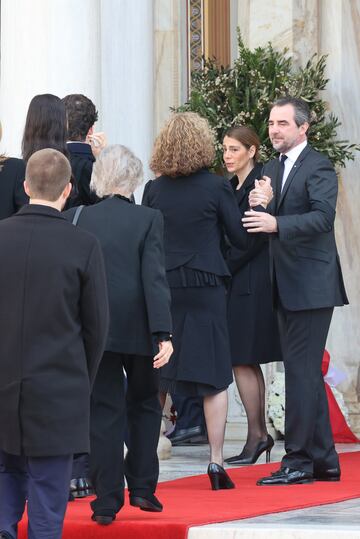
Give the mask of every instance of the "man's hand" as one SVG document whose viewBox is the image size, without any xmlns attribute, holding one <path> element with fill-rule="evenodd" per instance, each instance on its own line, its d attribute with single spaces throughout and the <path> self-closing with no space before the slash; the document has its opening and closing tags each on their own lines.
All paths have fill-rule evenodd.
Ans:
<svg viewBox="0 0 360 539">
<path fill-rule="evenodd" d="M 96 159 L 100 153 L 104 148 L 107 144 L 107 142 L 106 137 L 104 132 L 97 132 L 87 136 L 87 141 L 91 146 L 92 152 L 95 158 Z"/>
<path fill-rule="evenodd" d="M 265 209 L 273 197 L 273 190 L 271 184 L 271 180 L 268 176 L 264 176 L 259 180 L 255 179 L 255 185 L 254 189 L 250 192 L 249 197 L 249 203 L 250 207 L 254 207 L 260 205 L 262 205 Z"/>
<path fill-rule="evenodd" d="M 173 352 L 173 347 L 171 342 L 170 340 L 168 341 L 160 341 L 159 344 L 159 352 L 154 358 L 153 363 L 153 367 L 157 369 L 160 368 L 166 364 L 167 364 Z"/>
<path fill-rule="evenodd" d="M 261 232 L 266 233 L 274 233 L 278 230 L 276 218 L 268 213 L 263 212 L 259 212 L 251 210 L 244 213 L 245 217 L 242 218 L 243 225 L 247 230 L 248 233 L 257 233 Z"/>
</svg>

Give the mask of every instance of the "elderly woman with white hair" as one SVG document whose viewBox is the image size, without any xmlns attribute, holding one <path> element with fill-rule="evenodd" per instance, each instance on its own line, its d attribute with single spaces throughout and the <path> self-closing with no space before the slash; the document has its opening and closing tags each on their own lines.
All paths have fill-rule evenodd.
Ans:
<svg viewBox="0 0 360 539">
<path fill-rule="evenodd" d="M 171 332 L 170 297 L 164 267 L 163 236 L 163 219 L 160 211 L 133 204 L 131 198 L 133 193 L 143 180 L 142 164 L 129 149 L 119 144 L 105 147 L 95 162 L 90 186 L 100 198 L 107 197 L 97 205 L 70 209 L 66 214 L 72 222 L 94 234 L 98 239 L 103 251 L 107 277 L 110 312 L 110 328 L 104 355 L 95 381 L 91 402 L 91 452 L 90 461 L 91 477 L 97 498 L 90 503 L 93 511 L 92 519 L 99 524 L 111 524 L 124 502 L 124 474 L 129 488 L 130 504 L 146 511 L 162 511 L 162 505 L 154 495 L 159 473 L 157 448 L 161 419 L 161 411 L 158 397 L 159 369 L 168 362 L 172 353 Z M 127 418 L 128 450 L 125 461 L 123 453 L 125 418 Z M 124 369 L 127 377 L 127 390 L 125 395 L 124 382 Z"/>
</svg>

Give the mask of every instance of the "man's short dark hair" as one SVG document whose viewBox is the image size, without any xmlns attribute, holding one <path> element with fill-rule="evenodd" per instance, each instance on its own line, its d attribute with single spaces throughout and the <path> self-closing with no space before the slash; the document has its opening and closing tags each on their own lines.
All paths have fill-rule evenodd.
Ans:
<svg viewBox="0 0 360 539">
<path fill-rule="evenodd" d="M 65 97 L 62 100 L 65 106 L 68 124 L 68 134 L 69 140 L 78 141 L 85 141 L 87 135 L 89 130 L 98 119 L 98 113 L 94 104 L 89 98 L 81 94 L 70 94 Z"/>
<path fill-rule="evenodd" d="M 30 191 L 31 198 L 54 202 L 60 197 L 66 185 L 70 182 L 71 176 L 71 167 L 68 159 L 60 152 L 53 149 L 47 148 L 38 151 L 32 154 L 27 163 L 25 177 L 27 183 Z"/>
<path fill-rule="evenodd" d="M 310 126 L 311 119 L 311 115 L 309 107 L 307 103 L 303 99 L 295 97 L 290 96 L 286 96 L 276 100 L 272 105 L 271 109 L 276 106 L 281 107 L 289 104 L 293 106 L 295 114 L 294 115 L 294 119 L 297 126 L 299 127 L 305 123 L 309 123 Z"/>
</svg>

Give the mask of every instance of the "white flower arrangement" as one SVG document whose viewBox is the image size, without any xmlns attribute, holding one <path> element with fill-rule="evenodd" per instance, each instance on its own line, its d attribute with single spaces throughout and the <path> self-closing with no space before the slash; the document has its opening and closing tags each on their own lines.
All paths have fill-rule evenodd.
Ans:
<svg viewBox="0 0 360 539">
<path fill-rule="evenodd" d="M 268 392 L 268 415 L 273 423 L 275 429 L 284 435 L 285 429 L 285 374 L 282 372 L 276 372 L 272 381 L 270 384 Z M 336 389 L 334 385 L 329 384 L 339 407 L 348 425 L 349 423 L 349 412 L 341 392 Z"/>
<path fill-rule="evenodd" d="M 268 415 L 273 423 L 275 429 L 284 435 L 285 419 L 285 376 L 283 372 L 276 372 L 272 381 L 270 384 L 268 392 Z"/>
</svg>

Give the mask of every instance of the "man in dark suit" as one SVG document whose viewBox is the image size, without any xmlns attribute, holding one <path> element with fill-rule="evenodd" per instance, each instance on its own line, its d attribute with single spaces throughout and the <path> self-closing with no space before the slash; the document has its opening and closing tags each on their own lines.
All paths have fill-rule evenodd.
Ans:
<svg viewBox="0 0 360 539">
<path fill-rule="evenodd" d="M 119 145 L 105 147 L 95 162 L 91 184 L 98 196 L 105 199 L 96 205 L 84 207 L 78 219 L 78 226 L 96 235 L 103 249 L 109 294 L 110 314 L 110 327 L 104 355 L 99 368 L 91 398 L 91 444 L 90 465 L 91 477 L 96 493 L 96 499 L 90 503 L 93 511 L 92 519 L 102 525 L 111 524 L 124 502 L 124 474 L 128 484 L 130 504 L 146 511 L 160 512 L 163 507 L 155 495 L 159 471 L 157 451 L 161 419 L 161 410 L 158 396 L 159 388 L 159 368 L 169 361 L 172 352 L 171 335 L 170 294 L 165 274 L 163 244 L 163 218 L 159 211 L 133 204 L 131 198 L 134 190 L 142 181 L 142 164 L 129 149 Z M 123 450 L 125 434 L 125 417 L 127 421 L 127 440 L 128 452 L 124 461 Z M 72 220 L 77 210 L 71 209 L 65 214 Z M 127 377 L 127 391 L 124 387 L 124 369 Z"/>
<path fill-rule="evenodd" d="M 271 178 L 274 191 L 274 197 L 267 212 L 246 211 L 243 222 L 249 233 L 270 233 L 270 257 L 272 281 L 284 359 L 286 392 L 285 443 L 286 452 L 279 471 L 258 481 L 258 485 L 273 485 L 306 483 L 314 480 L 331 481 L 340 479 L 339 461 L 334 445 L 329 419 L 327 399 L 321 369 L 322 357 L 334 308 L 348 303 L 343 281 L 334 235 L 334 224 L 338 187 L 337 177 L 333 167 L 327 158 L 310 147 L 307 142 L 307 133 L 310 123 L 310 112 L 308 106 L 303 100 L 289 97 L 276 101 L 271 110 L 269 121 L 269 135 L 274 148 L 280 153 L 280 158 L 270 162 L 265 166 L 264 175 Z"/>
<path fill-rule="evenodd" d="M 82 205 L 93 205 L 101 200 L 90 189 L 90 184 L 93 166 L 97 156 L 106 144 L 104 133 L 94 133 L 94 125 L 98 118 L 98 112 L 93 102 L 87 97 L 81 94 L 70 94 L 62 99 L 65 106 L 68 124 L 68 139 L 67 146 L 70 156 L 70 160 L 75 187 L 68 201 L 66 208 Z M 70 487 L 70 500 L 74 497 L 82 497 L 94 493 L 89 478 L 89 464 L 87 455 L 74 455 L 73 472 Z"/>
<path fill-rule="evenodd" d="M 70 160 L 77 191 L 71 202 L 71 206 L 84 205 L 91 205 L 96 203 L 100 200 L 94 193 L 90 191 L 90 184 L 93 165 L 97 157 L 106 144 L 106 139 L 103 132 L 94 133 L 94 125 L 98 118 L 98 113 L 93 102 L 87 97 L 81 94 L 70 94 L 62 99 L 64 103 L 66 111 L 68 123 L 68 141 L 67 145 L 70 155 Z"/>
<path fill-rule="evenodd" d="M 24 207 L 15 215 L 0 222 L 0 249 L 2 258 L 0 268 L 0 534 L 6 539 L 17 538 L 17 526 L 22 517 L 27 499 L 29 524 L 28 539 L 60 539 L 67 502 L 73 452 L 89 451 L 89 423 L 90 391 L 103 350 L 108 328 L 108 309 L 105 274 L 100 246 L 93 235 L 70 225 L 60 212 L 70 192 L 71 167 L 65 156 L 54 149 L 44 149 L 33 154 L 27 163 L 25 189 L 30 198 L 30 205 Z"/>
</svg>

